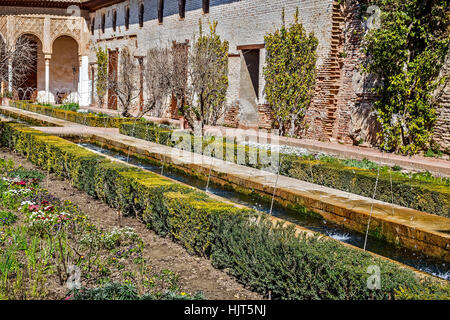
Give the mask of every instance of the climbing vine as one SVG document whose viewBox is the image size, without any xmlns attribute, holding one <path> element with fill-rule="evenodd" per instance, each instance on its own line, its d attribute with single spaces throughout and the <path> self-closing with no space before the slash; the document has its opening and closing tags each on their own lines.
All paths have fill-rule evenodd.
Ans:
<svg viewBox="0 0 450 320">
<path fill-rule="evenodd" d="M 104 104 L 104 99 L 106 95 L 108 86 L 108 76 L 107 72 L 108 64 L 108 59 L 107 50 L 100 47 L 96 50 L 97 64 L 97 70 L 96 89 L 99 102 L 101 106 Z"/>
<path fill-rule="evenodd" d="M 449 24 L 448 5 L 447 0 L 376 0 L 369 3 L 378 6 L 381 10 L 381 24 L 379 28 L 370 30 L 365 37 L 363 47 L 367 59 L 362 68 L 366 73 L 376 75 L 380 81 L 378 85 L 373 89 L 376 96 L 374 107 L 382 128 L 380 133 L 382 149 L 407 154 L 414 154 L 420 151 L 436 148 L 432 139 L 433 127 L 436 120 L 436 111 L 437 105 L 433 98 L 433 93 L 442 79 L 438 80 L 439 71 L 443 63 L 449 45 L 448 28 Z"/>
<path fill-rule="evenodd" d="M 287 125 L 289 128 L 289 135 L 293 136 L 296 128 L 304 116 L 305 112 L 311 101 L 314 92 L 315 76 L 315 68 L 317 57 L 316 51 L 318 44 L 318 40 L 313 33 L 307 33 L 298 19 L 298 8 L 294 18 L 294 23 L 287 28 L 284 17 L 284 9 L 282 15 L 283 24 L 280 29 L 265 36 L 265 45 L 267 53 L 266 65 L 264 69 L 264 74 L 266 82 L 265 90 L 266 98 L 271 107 L 276 124 L 282 134 L 286 133 Z"/>
</svg>

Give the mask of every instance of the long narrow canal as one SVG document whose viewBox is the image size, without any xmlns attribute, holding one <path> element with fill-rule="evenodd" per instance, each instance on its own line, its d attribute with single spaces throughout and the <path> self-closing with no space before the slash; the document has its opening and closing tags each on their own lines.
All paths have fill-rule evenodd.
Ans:
<svg viewBox="0 0 450 320">
<path fill-rule="evenodd" d="M 387 242 L 371 237 L 369 237 L 366 250 L 405 264 L 425 272 L 450 281 L 450 266 L 444 261 L 429 257 L 419 252 L 404 248 L 399 248 Z M 323 219 L 301 214 L 292 210 L 287 209 L 275 203 L 272 212 L 274 216 L 291 222 L 308 229 L 328 236 L 340 241 L 357 247 L 362 248 L 364 244 L 364 235 L 354 231 L 323 220 Z M 270 213 L 270 202 L 264 201 L 256 196 L 247 195 L 210 183 L 207 191 L 205 182 L 201 180 L 184 173 L 172 171 L 168 168 L 164 168 L 163 175 L 201 190 L 206 191 L 241 205 L 266 213 Z M 79 143 L 79 145 L 91 150 L 110 156 L 116 159 L 121 160 L 161 175 L 161 168 L 132 156 L 123 155 L 122 153 L 104 148 L 92 143 Z"/>
</svg>

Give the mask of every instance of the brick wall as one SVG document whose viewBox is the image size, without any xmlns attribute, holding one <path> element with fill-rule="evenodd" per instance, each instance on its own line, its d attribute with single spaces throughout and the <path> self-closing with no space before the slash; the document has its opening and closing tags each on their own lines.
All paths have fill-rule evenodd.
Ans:
<svg viewBox="0 0 450 320">
<path fill-rule="evenodd" d="M 364 55 L 361 48 L 361 43 L 366 32 L 363 22 L 360 19 L 361 13 L 361 9 L 358 3 L 354 1 L 341 12 L 345 18 L 341 34 L 343 41 L 339 47 L 341 68 L 341 74 L 339 92 L 336 97 L 337 103 L 336 121 L 334 123 L 332 137 L 340 142 L 349 143 L 358 143 L 362 142 L 373 145 L 379 143 L 377 133 L 380 127 L 376 120 L 376 116 L 372 109 L 373 94 L 370 91 L 373 86 L 373 82 L 370 77 L 363 75 L 359 67 L 363 61 Z"/>
<path fill-rule="evenodd" d="M 304 136 L 312 139 L 326 141 L 338 141 L 342 143 L 363 143 L 375 146 L 378 142 L 377 133 L 380 129 L 375 114 L 372 109 L 373 96 L 370 90 L 374 85 L 372 77 L 363 75 L 359 69 L 364 57 L 361 47 L 361 43 L 366 32 L 363 21 L 360 20 L 361 8 L 359 3 L 355 1 L 348 1 L 345 7 L 336 3 L 333 6 L 331 40 L 331 47 L 325 64 L 317 69 L 317 81 L 315 93 L 312 103 L 305 117 L 306 127 Z"/>
<path fill-rule="evenodd" d="M 450 148 L 450 52 L 446 58 L 445 62 L 440 75 L 442 77 L 447 77 L 446 81 L 437 91 L 437 96 L 436 96 L 438 103 L 440 106 L 437 111 L 437 120 L 435 125 L 434 136 L 435 141 L 440 144 L 442 150 L 447 150 L 447 153 Z"/>
</svg>

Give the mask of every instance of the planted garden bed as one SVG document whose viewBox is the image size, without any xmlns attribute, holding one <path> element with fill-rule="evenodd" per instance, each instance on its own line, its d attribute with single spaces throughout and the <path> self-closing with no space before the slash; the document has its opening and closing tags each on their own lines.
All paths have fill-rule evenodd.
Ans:
<svg viewBox="0 0 450 320">
<path fill-rule="evenodd" d="M 13 123 L 1 123 L 2 145 L 8 145 L 27 156 L 30 161 L 67 179 L 75 186 L 119 209 L 124 215 L 140 217 L 148 226 L 159 234 L 167 236 L 180 243 L 191 253 L 211 258 L 213 265 L 227 270 L 240 281 L 254 290 L 263 294 L 271 293 L 273 298 L 308 299 L 391 299 L 396 295 L 402 298 L 409 294 L 416 296 L 427 290 L 443 295 L 447 289 L 419 281 L 411 271 L 401 268 L 395 264 L 355 249 L 346 247 L 334 240 L 295 235 L 294 227 L 286 228 L 280 225 L 274 225 L 252 210 L 238 208 L 213 199 L 205 194 L 152 173 L 109 160 L 63 139 L 45 134 L 22 125 Z M 384 278 L 378 291 L 367 288 L 368 269 L 372 265 L 378 265 Z"/>
<path fill-rule="evenodd" d="M 97 227 L 78 207 L 69 201 L 55 197 L 42 187 L 44 175 L 38 171 L 28 170 L 17 166 L 10 160 L 0 159 L 0 299 L 80 299 L 84 300 L 101 299 L 183 299 L 203 298 L 200 294 L 192 296 L 179 288 L 176 274 L 172 272 L 155 273 L 147 264 L 143 254 L 144 243 L 134 229 L 127 227 L 106 231 Z"/>
<path fill-rule="evenodd" d="M 375 163 L 365 160 L 361 161 L 355 160 L 342 160 L 326 156 L 300 155 L 280 153 L 279 157 L 281 162 L 280 174 L 290 177 L 318 184 L 371 198 L 374 193 L 374 188 L 377 177 L 378 167 L 380 171 L 375 199 L 426 212 L 450 218 L 450 179 L 436 178 L 427 173 L 416 173 L 410 175 L 400 172 L 401 168 L 397 167 L 380 166 Z M 125 122 L 120 125 L 120 132 L 123 134 L 172 147 L 176 146 L 177 141 L 172 140 L 173 129 L 137 121 L 135 122 Z M 222 155 L 226 154 L 227 150 L 233 150 L 232 159 L 236 160 L 239 153 L 245 154 L 245 165 L 252 167 L 264 169 L 264 166 L 260 163 L 259 154 L 256 162 L 250 161 L 250 154 L 258 154 L 257 149 L 251 146 L 239 144 L 235 140 L 233 146 L 223 142 Z M 195 148 L 195 138 L 186 131 L 182 138 L 192 139 L 187 145 L 191 146 L 191 152 L 198 152 Z M 202 151 L 215 140 L 212 137 L 211 142 L 202 141 Z M 217 156 L 213 151 L 212 156 Z"/>
</svg>

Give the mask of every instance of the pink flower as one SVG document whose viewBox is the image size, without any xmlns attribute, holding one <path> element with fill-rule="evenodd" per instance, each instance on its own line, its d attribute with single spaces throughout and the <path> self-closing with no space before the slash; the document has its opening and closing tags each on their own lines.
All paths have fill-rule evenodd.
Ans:
<svg viewBox="0 0 450 320">
<path fill-rule="evenodd" d="M 30 205 L 28 208 L 29 211 L 37 211 L 39 210 L 39 206 L 35 205 Z"/>
</svg>

